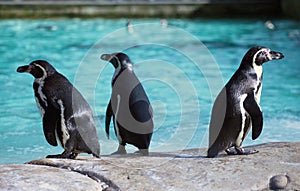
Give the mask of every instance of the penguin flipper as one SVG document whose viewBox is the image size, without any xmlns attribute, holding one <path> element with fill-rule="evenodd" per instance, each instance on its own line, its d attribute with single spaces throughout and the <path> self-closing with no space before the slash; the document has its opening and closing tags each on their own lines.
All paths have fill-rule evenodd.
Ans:
<svg viewBox="0 0 300 191">
<path fill-rule="evenodd" d="M 252 91 L 253 92 L 249 93 L 244 102 L 244 107 L 250 116 L 251 117 L 252 125 L 252 139 L 254 140 L 260 136 L 263 126 L 263 115 L 259 105 L 258 104 L 254 96 L 254 92 Z"/>
<path fill-rule="evenodd" d="M 107 107 L 106 112 L 105 127 L 106 134 L 109 139 L 109 130 L 111 118 L 113 114 L 111 103 L 111 100 L 110 100 Z"/>
<path fill-rule="evenodd" d="M 144 100 L 140 100 L 134 103 L 134 104 L 130 106 L 130 111 L 132 115 L 137 121 L 141 122 L 145 122 L 149 121 L 152 117 L 152 109 L 150 103 Z"/>
<path fill-rule="evenodd" d="M 59 118 L 58 119 L 57 111 L 53 108 L 49 106 L 46 110 L 44 115 L 43 118 L 43 129 L 45 137 L 48 143 L 53 146 L 57 146 L 58 145 L 57 143 L 55 131 L 57 127 L 57 122 Z"/>
</svg>

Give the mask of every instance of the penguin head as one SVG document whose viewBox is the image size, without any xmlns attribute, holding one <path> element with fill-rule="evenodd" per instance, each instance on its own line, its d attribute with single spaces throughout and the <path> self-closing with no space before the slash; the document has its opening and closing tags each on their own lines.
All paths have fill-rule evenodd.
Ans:
<svg viewBox="0 0 300 191">
<path fill-rule="evenodd" d="M 17 72 L 22 73 L 26 72 L 31 74 L 37 79 L 41 78 L 44 79 L 48 76 L 49 76 L 55 73 L 56 71 L 54 67 L 46 61 L 44 60 L 36 60 L 27 65 L 21 66 L 17 68 Z"/>
<path fill-rule="evenodd" d="M 113 65 L 115 69 L 120 68 L 125 68 L 132 67 L 132 63 L 130 59 L 126 54 L 122 53 L 118 52 L 120 53 L 106 54 L 102 54 L 100 58 L 103 60 L 108 61 Z"/>
<path fill-rule="evenodd" d="M 258 66 L 262 66 L 262 64 L 271 60 L 276 60 L 281 59 L 285 56 L 282 53 L 278 52 L 272 51 L 268 48 L 259 46 L 255 46 L 255 47 L 250 48 L 246 54 L 245 55 L 242 61 L 242 64 L 251 64 L 252 67 L 254 67 L 254 65 Z"/>
</svg>

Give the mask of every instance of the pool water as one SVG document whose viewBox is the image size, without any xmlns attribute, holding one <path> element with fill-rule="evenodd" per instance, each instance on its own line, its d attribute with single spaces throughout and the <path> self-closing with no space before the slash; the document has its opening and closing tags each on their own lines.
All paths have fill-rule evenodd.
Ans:
<svg viewBox="0 0 300 191">
<path fill-rule="evenodd" d="M 51 19 L 47 20 L 0 20 L 1 37 L 0 42 L 0 83 L 0 119 L 1 123 L 0 132 L 0 163 L 22 163 L 35 159 L 44 157 L 49 154 L 57 154 L 63 151 L 61 147 L 52 147 L 46 142 L 42 130 L 42 121 L 35 102 L 32 89 L 33 77 L 27 74 L 20 74 L 15 71 L 18 66 L 28 64 L 35 59 L 44 59 L 50 62 L 55 68 L 72 82 L 89 102 L 94 112 L 101 149 L 101 154 L 108 154 L 116 150 L 118 144 L 112 128 L 110 133 L 111 137 L 107 139 L 104 130 L 104 122 L 106 106 L 110 98 L 111 88 L 110 84 L 114 71 L 112 65 L 99 59 L 101 54 L 122 51 L 129 55 L 134 64 L 134 71 L 142 82 L 152 104 L 154 111 L 155 128 L 151 144 L 150 151 L 171 151 L 192 148 L 207 147 L 207 133 L 211 110 L 213 102 L 218 93 L 238 67 L 243 56 L 250 47 L 257 45 L 262 45 L 281 52 L 285 55 L 284 59 L 265 63 L 261 105 L 264 115 L 264 125 L 263 132 L 257 140 L 253 141 L 249 135 L 243 145 L 257 144 L 278 141 L 300 141 L 300 65 L 299 61 L 300 39 L 300 26 L 299 22 L 288 20 L 271 20 L 275 27 L 274 31 L 265 27 L 266 20 L 252 19 L 205 19 L 185 20 L 169 19 L 167 28 L 162 27 L 159 20 L 132 20 L 133 32 L 129 32 L 125 27 L 126 20 L 91 19 L 87 20 L 77 19 Z M 136 148 L 129 146 L 129 151 L 134 152 Z"/>
</svg>

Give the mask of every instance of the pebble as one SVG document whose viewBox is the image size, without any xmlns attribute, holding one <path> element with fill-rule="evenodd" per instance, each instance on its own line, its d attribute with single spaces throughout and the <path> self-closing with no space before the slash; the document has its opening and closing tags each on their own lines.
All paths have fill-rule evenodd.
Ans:
<svg viewBox="0 0 300 191">
<path fill-rule="evenodd" d="M 273 176 L 270 180 L 270 184 L 269 182 L 270 188 L 270 189 L 275 190 L 280 189 L 284 189 L 287 185 L 288 184 L 288 180 L 287 176 L 283 175 L 277 175 Z"/>
</svg>

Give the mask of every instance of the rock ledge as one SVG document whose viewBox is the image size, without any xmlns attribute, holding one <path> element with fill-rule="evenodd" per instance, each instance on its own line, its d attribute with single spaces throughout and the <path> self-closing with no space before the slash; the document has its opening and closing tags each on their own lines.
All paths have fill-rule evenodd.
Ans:
<svg viewBox="0 0 300 191">
<path fill-rule="evenodd" d="M 289 190 L 300 190 L 300 142 L 293 143 L 270 143 L 253 146 L 259 153 L 251 155 L 239 156 L 228 156 L 222 153 L 219 157 L 210 159 L 204 157 L 205 149 L 192 149 L 169 153 L 151 153 L 149 157 L 145 157 L 133 155 L 122 156 L 102 156 L 100 160 L 92 157 L 79 157 L 75 160 L 65 159 L 42 159 L 31 161 L 24 165 L 1 165 L 0 190 L 3 189 L 23 188 L 41 190 L 61 190 L 67 188 L 73 190 L 185 190 L 263 190 L 263 191 L 280 189 Z"/>
</svg>

